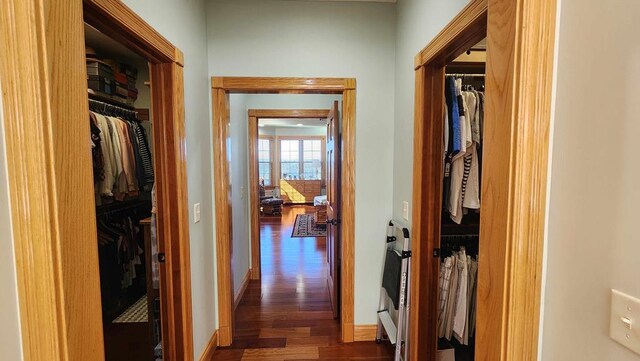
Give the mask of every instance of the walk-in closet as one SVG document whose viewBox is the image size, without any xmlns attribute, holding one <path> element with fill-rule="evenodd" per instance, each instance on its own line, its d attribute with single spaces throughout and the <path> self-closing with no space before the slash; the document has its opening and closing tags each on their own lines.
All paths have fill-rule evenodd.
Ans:
<svg viewBox="0 0 640 361">
<path fill-rule="evenodd" d="M 97 245 L 99 263 L 105 355 L 106 361 L 127 360 L 137 361 L 162 360 L 160 314 L 160 279 L 155 209 L 155 172 L 153 158 L 153 142 L 150 94 L 150 74 L 147 60 L 85 23 L 87 87 L 89 110 L 90 134 L 96 207 Z"/>
<path fill-rule="evenodd" d="M 475 333 L 477 317 L 477 292 L 478 256 L 481 249 L 480 228 L 483 136 L 486 44 L 483 40 L 465 52 L 445 67 L 445 75 L 443 129 L 441 133 L 443 143 L 442 162 L 442 187 L 440 233 L 440 245 L 433 254 L 439 262 L 438 279 L 438 289 L 433 291 L 438 294 L 437 317 L 438 355 L 442 361 L 474 361 Z"/>
</svg>

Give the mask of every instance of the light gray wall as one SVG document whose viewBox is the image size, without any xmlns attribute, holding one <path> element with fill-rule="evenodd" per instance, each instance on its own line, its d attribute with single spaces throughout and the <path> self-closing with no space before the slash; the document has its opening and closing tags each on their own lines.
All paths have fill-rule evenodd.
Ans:
<svg viewBox="0 0 640 361">
<path fill-rule="evenodd" d="M 2 99 L 0 96 L 0 288 L 2 292 L 0 299 L 0 341 L 0 360 L 23 360 L 21 334 L 19 316 L 15 256 L 12 231 L 11 216 L 11 210 L 9 202 L 9 194 L 5 142 Z"/>
<path fill-rule="evenodd" d="M 276 128 L 274 127 L 259 127 L 258 131 L 259 135 L 264 135 L 275 136 Z"/>
<path fill-rule="evenodd" d="M 210 109 L 210 80 L 207 73 L 206 9 L 204 0 L 124 0 L 125 3 L 170 41 L 184 52 L 185 60 L 184 74 L 185 94 L 187 165 L 188 183 L 189 219 L 193 220 L 193 203 L 201 203 L 201 222 L 197 224 L 190 223 L 190 243 L 194 346 L 194 357 L 198 359 L 217 326 L 216 316 L 215 277 L 214 229 L 212 183 L 212 140 Z"/>
<path fill-rule="evenodd" d="M 391 215 L 392 187 L 392 145 L 394 92 L 391 86 L 394 82 L 395 5 L 378 3 L 324 2 L 257 0 L 222 0 L 209 2 L 208 10 L 209 70 L 211 75 L 253 76 L 355 77 L 357 81 L 356 158 L 355 291 L 355 324 L 373 324 L 376 320 L 377 297 L 371 297 L 378 294 L 382 264 L 383 245 L 379 242 L 384 238 L 386 224 Z"/>
<path fill-rule="evenodd" d="M 549 212 L 546 292 L 544 300 L 544 330 L 541 361 L 579 360 L 584 361 L 633 361 L 640 357 L 608 338 L 609 326 L 610 289 L 614 288 L 640 299 L 640 281 L 638 270 L 640 250 L 637 209 L 640 199 L 637 136 L 640 132 L 637 89 L 640 82 L 640 43 L 637 36 L 640 1 L 613 0 L 605 2 L 592 0 L 562 0 L 560 17 L 556 104 Z"/>
<path fill-rule="evenodd" d="M 144 58 L 140 60 L 131 65 L 136 67 L 138 71 L 138 75 L 136 81 L 136 87 L 138 90 L 138 98 L 136 99 L 135 106 L 137 108 L 151 108 L 151 94 L 150 87 L 143 82 L 150 81 L 150 74 L 148 64 Z"/>
<path fill-rule="evenodd" d="M 410 213 L 412 208 L 413 150 L 414 110 L 414 89 L 415 85 L 414 68 L 414 57 L 425 46 L 448 24 L 469 1 L 465 0 L 398 0 L 397 7 L 397 22 L 395 68 L 395 111 L 393 151 L 393 215 L 395 219 L 402 220 L 403 201 L 408 201 L 410 205 Z M 408 224 L 412 220 L 410 215 Z"/>
<path fill-rule="evenodd" d="M 265 127 L 259 129 L 259 134 L 267 134 L 268 133 L 275 136 L 326 136 L 327 132 L 326 127 L 322 126 L 318 127 L 314 126 L 312 127 Z M 265 128 L 267 128 L 266 132 L 264 133 L 263 132 Z M 272 131 L 272 133 L 268 132 Z"/>
<path fill-rule="evenodd" d="M 231 143 L 230 147 L 231 163 L 232 213 L 233 243 L 232 266 L 234 282 L 234 295 L 239 292 L 244 278 L 249 270 L 251 252 L 249 236 L 250 232 L 249 207 L 249 184 L 248 174 L 249 170 L 248 155 L 248 109 L 329 109 L 335 100 L 341 100 L 341 95 L 281 95 L 259 94 L 251 95 L 231 94 L 229 99 L 230 107 L 230 133 Z"/>
</svg>

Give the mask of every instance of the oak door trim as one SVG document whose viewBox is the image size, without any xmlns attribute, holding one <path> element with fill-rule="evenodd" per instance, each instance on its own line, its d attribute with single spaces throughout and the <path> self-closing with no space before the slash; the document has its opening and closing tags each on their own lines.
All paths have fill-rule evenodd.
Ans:
<svg viewBox="0 0 640 361">
<path fill-rule="evenodd" d="M 85 21 L 98 29 L 108 29 L 107 35 L 122 44 L 136 50 L 136 52 L 150 61 L 158 63 L 170 63 L 175 62 L 184 67 L 184 57 L 181 51 L 172 44 L 137 14 L 121 1 L 105 0 L 83 0 L 84 14 Z M 110 15 L 105 17 L 106 14 Z"/>
<path fill-rule="evenodd" d="M 328 109 L 248 109 L 249 158 L 250 231 L 252 280 L 258 280 L 261 278 L 260 231 L 259 209 L 260 205 L 259 196 L 259 189 L 256 185 L 259 181 L 258 156 L 258 139 L 269 139 L 271 142 L 272 178 L 272 185 L 276 186 L 275 181 L 281 178 L 275 174 L 278 167 L 275 167 L 275 157 L 279 157 L 279 154 L 275 154 L 275 149 L 280 148 L 275 146 L 280 139 L 287 139 L 284 137 L 280 137 L 264 135 L 259 135 L 258 126 L 259 119 L 272 118 L 300 119 L 313 118 L 321 118 L 326 119 L 329 113 Z M 316 136 L 311 138 L 308 136 L 299 136 L 294 139 L 327 139 L 323 136 Z"/>
<path fill-rule="evenodd" d="M 212 77 L 212 87 L 222 89 L 232 93 L 257 93 L 266 94 L 270 93 L 293 94 L 341 94 L 347 89 L 355 90 L 355 79 L 352 83 L 350 78 L 306 78 L 300 77 L 296 78 L 282 77 Z"/>
<path fill-rule="evenodd" d="M 414 61 L 416 70 L 420 67 L 427 64 L 434 66 L 443 66 L 457 58 L 461 54 L 469 49 L 465 44 L 473 43 L 475 45 L 486 36 L 488 0 L 473 0 L 439 33 L 433 39 L 430 43 L 417 54 Z"/>
<path fill-rule="evenodd" d="M 261 137 L 258 130 L 258 118 L 252 114 L 250 109 L 248 113 L 249 153 L 249 175 L 250 217 L 251 271 L 251 280 L 261 280 L 261 258 L 260 235 L 260 198 L 258 182 L 259 183 L 258 142 Z M 274 153 L 272 149 L 271 158 L 272 166 L 271 183 L 274 184 Z M 275 141 L 269 138 L 271 146 L 273 148 Z"/>
<path fill-rule="evenodd" d="M 4 131 L 13 240 L 16 264 L 17 287 L 20 316 L 23 355 L 25 360 L 41 361 L 50 360 L 68 360 L 66 321 L 66 311 L 61 287 L 62 279 L 62 267 L 57 255 L 63 237 L 57 230 L 59 200 L 54 196 L 56 176 L 53 167 L 54 140 L 51 130 L 54 120 L 48 105 L 47 73 L 46 48 L 42 46 L 26 46 L 22 44 L 41 44 L 38 39 L 44 37 L 43 1 L 25 1 L 15 0 L 0 2 L 0 44 L 3 50 L 0 54 L 0 82 L 2 94 Z M 97 347 L 95 352 L 104 353 L 95 339 L 102 339 L 102 328 L 95 329 L 98 333 L 87 340 Z"/>
<path fill-rule="evenodd" d="M 341 329 L 343 342 L 354 342 L 354 264 L 355 230 L 355 112 L 356 80 L 352 78 L 276 78 L 254 77 L 215 77 L 211 78 L 213 103 L 213 134 L 215 211 L 216 215 L 216 251 L 218 279 L 218 307 L 220 346 L 231 346 L 233 335 L 233 293 L 231 269 L 231 256 L 232 248 L 231 241 L 230 200 L 227 193 L 229 189 L 229 171 L 226 145 L 228 133 L 229 120 L 228 93 L 277 93 L 300 94 L 343 94 L 342 120 L 343 146 L 343 170 L 341 183 L 343 196 L 342 209 L 342 232 L 341 237 L 343 244 L 341 270 Z M 251 218 L 253 227 L 255 219 Z"/>
<path fill-rule="evenodd" d="M 279 119 L 279 118 L 296 119 L 316 118 L 325 120 L 328 115 L 329 110 L 325 109 L 249 109 L 248 111 L 249 117 L 254 117 L 262 119 L 274 118 Z"/>
<path fill-rule="evenodd" d="M 483 30 L 488 35 L 484 150 L 482 176 L 482 209 L 480 223 L 480 237 L 484 251 L 480 252 L 478 279 L 478 315 L 476 341 L 476 359 L 482 361 L 537 360 L 544 226 L 546 207 L 548 154 L 557 2 L 538 0 L 477 0 L 471 2 L 416 58 L 413 208 L 413 225 L 412 300 L 410 337 L 415 340 L 431 340 L 431 342 L 412 342 L 411 360 L 435 359 L 435 332 L 437 299 L 433 295 L 437 288 L 438 266 L 430 254 L 439 242 L 442 152 L 441 135 L 443 113 L 444 65 L 483 37 Z"/>
<path fill-rule="evenodd" d="M 162 327 L 163 339 L 163 353 L 171 360 L 191 360 L 193 356 L 193 329 L 189 229 L 186 164 L 184 94 L 183 67 L 175 63 L 150 64 L 153 118 L 154 161 L 157 210 L 157 223 L 159 242 L 159 252 L 165 253 L 166 262 L 160 264 L 161 300 L 161 316 L 166 325 Z"/>
<path fill-rule="evenodd" d="M 231 263 L 233 249 L 232 240 L 232 226 L 231 189 L 229 160 L 227 148 L 229 133 L 230 110 L 229 105 L 229 94 L 223 89 L 212 89 L 213 121 L 213 128 L 214 192 L 216 246 L 218 302 L 218 316 L 219 346 L 230 346 L 232 341 L 233 323 L 234 287 Z"/>
<path fill-rule="evenodd" d="M 150 60 L 154 121 L 155 166 L 158 198 L 158 223 L 160 246 L 164 247 L 168 262 L 161 269 L 164 290 L 163 301 L 163 336 L 167 358 L 171 360 L 193 360 L 188 219 L 187 215 L 184 112 L 183 57 L 181 51 L 169 43 L 132 11 L 117 0 L 56 1 L 50 0 L 8 0 L 2 2 L 1 42 L 4 50 L 0 56 L 9 179 L 23 348 L 26 360 L 103 360 L 104 354 L 97 245 L 91 157 L 84 139 L 89 130 L 84 37 L 84 21 L 119 40 L 126 36 L 125 44 Z"/>
</svg>

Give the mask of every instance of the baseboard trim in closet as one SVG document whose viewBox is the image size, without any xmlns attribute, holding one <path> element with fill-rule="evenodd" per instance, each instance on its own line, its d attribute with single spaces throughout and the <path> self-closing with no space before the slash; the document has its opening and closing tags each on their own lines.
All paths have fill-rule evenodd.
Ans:
<svg viewBox="0 0 640 361">
<path fill-rule="evenodd" d="M 248 286 L 251 277 L 252 269 L 249 269 L 245 275 L 242 281 L 240 289 L 238 291 L 235 296 L 234 301 L 234 311 L 238 306 Z"/>
<path fill-rule="evenodd" d="M 358 342 L 359 341 L 374 341 L 376 338 L 377 328 L 377 324 L 372 324 L 368 325 L 354 325 L 354 341 Z"/>
<path fill-rule="evenodd" d="M 199 357 L 199 361 L 213 361 L 213 356 L 218 344 L 218 330 L 215 330 L 208 343 L 200 358 Z"/>
</svg>

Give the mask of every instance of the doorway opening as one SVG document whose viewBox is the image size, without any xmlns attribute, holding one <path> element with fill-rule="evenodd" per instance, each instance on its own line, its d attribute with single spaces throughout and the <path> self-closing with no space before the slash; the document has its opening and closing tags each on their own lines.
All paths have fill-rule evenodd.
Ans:
<svg viewBox="0 0 640 361">
<path fill-rule="evenodd" d="M 133 360 L 154 360 L 162 357 L 162 324 L 160 314 L 161 304 L 158 253 L 157 221 L 154 209 L 153 130 L 152 132 L 150 77 L 147 60 L 93 27 L 85 23 L 84 32 L 85 36 L 89 107 L 92 135 L 92 154 L 96 207 L 97 241 L 105 357 L 107 361 L 129 358 Z"/>
<path fill-rule="evenodd" d="M 234 306 L 239 302 L 249 280 L 273 280 L 274 274 L 283 275 L 282 263 L 273 263 L 277 251 L 292 250 L 296 241 L 302 250 L 309 250 L 306 243 L 323 258 L 317 258 L 317 269 L 310 272 L 325 272 L 330 276 L 314 279 L 318 292 L 333 290 L 326 295 L 328 299 L 303 306 L 318 309 L 333 321 L 334 316 L 340 318 L 335 330 L 337 340 L 353 342 L 353 291 L 354 161 L 355 83 L 354 79 L 308 78 L 213 78 L 214 134 L 215 189 L 219 311 L 219 346 L 230 346 L 234 339 L 234 332 L 241 332 L 242 318 L 234 319 Z M 249 156 L 244 157 L 236 147 L 239 141 L 232 134 L 237 123 L 229 120 L 234 116 L 237 97 L 272 96 L 309 97 L 309 94 L 329 100 L 312 109 L 327 107 L 323 110 L 289 111 L 289 115 L 276 114 L 283 110 L 247 111 L 258 107 L 244 108 L 245 141 L 249 136 Z M 305 120 L 321 123 L 321 135 L 296 135 L 290 131 L 288 137 L 282 132 L 270 139 L 263 133 L 262 165 L 264 204 L 260 202 L 259 128 L 268 128 L 259 126 L 260 120 L 287 119 L 299 119 L 291 129 L 303 129 Z M 243 236 L 237 228 L 235 204 L 249 205 L 250 232 L 250 250 L 245 250 L 239 242 Z M 236 153 L 240 160 L 252 156 L 257 160 L 249 162 L 246 188 L 234 181 L 235 166 L 230 154 Z M 331 171 L 331 177 L 335 188 L 341 188 L 343 192 L 325 190 L 332 182 L 327 181 L 327 154 L 342 159 L 342 174 Z M 303 262 L 290 267 L 304 271 L 293 275 L 294 282 L 314 267 Z M 336 245 L 326 247 L 323 237 L 311 237 L 322 228 L 335 236 L 327 238 Z M 333 210 L 323 204 L 322 196 L 327 193 L 327 201 L 331 204 L 331 194 L 341 194 L 340 203 L 335 202 Z M 251 258 L 246 266 L 252 270 L 244 276 L 244 270 L 239 265 L 245 255 Z M 338 134 L 327 141 L 327 120 Z M 260 228 L 266 240 L 269 232 L 270 243 L 260 241 Z M 273 312 L 291 312 L 291 308 L 282 307 Z M 249 203 L 244 197 L 245 188 L 249 190 Z M 333 271 L 327 273 L 328 264 L 334 265 Z M 251 295 L 252 290 L 249 286 L 245 295 Z M 316 227 L 324 220 L 326 227 Z M 295 287 L 290 297 L 297 297 Z M 342 152 L 332 145 L 342 146 Z M 279 229 L 273 232 L 276 221 Z M 319 206 L 312 206 L 314 198 Z M 336 152 L 324 154 L 329 149 Z"/>
<path fill-rule="evenodd" d="M 326 208 L 327 188 L 326 163 L 327 119 L 330 109 L 280 110 L 266 110 L 250 109 L 248 113 L 249 157 L 249 184 L 251 231 L 251 280 L 259 280 L 264 272 L 261 265 L 261 242 L 260 231 L 267 223 L 291 222 L 291 237 L 326 237 Z M 288 221 L 282 221 L 297 208 L 299 210 L 309 206 L 310 217 L 294 217 Z M 311 228 L 306 226 L 312 224 Z"/>
<path fill-rule="evenodd" d="M 330 254 L 337 239 L 327 239 L 327 232 L 337 230 L 327 223 L 327 192 L 340 178 L 329 178 L 328 167 L 335 163 L 328 160 L 334 156 L 332 144 L 327 144 L 328 121 L 340 121 L 330 109 L 282 110 L 267 110 L 249 109 L 248 114 L 248 179 L 251 247 L 249 271 L 240 288 L 235 290 L 234 309 L 235 327 L 234 346 L 252 348 L 262 344 L 268 354 L 273 347 L 320 346 L 340 340 L 339 305 L 338 301 L 339 285 L 338 258 Z M 315 96 L 303 95 L 310 101 L 314 100 L 329 107 L 334 103 Z M 231 96 L 232 109 L 235 98 Z M 236 120 L 232 111 L 232 122 Z M 236 128 L 232 125 L 232 134 Z"/>
</svg>

